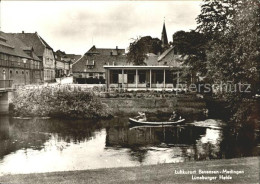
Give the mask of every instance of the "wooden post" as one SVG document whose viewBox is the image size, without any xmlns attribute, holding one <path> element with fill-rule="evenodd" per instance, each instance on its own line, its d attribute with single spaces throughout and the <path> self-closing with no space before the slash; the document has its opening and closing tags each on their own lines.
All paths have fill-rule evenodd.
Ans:
<svg viewBox="0 0 260 184">
<path fill-rule="evenodd" d="M 122 87 L 123 89 L 124 81 L 124 69 L 122 69 Z"/>
<path fill-rule="evenodd" d="M 165 78 L 166 80 L 165 73 L 165 68 L 164 70 L 164 78 L 163 87 L 165 90 Z"/>
<path fill-rule="evenodd" d="M 178 94 L 179 82 L 179 71 L 177 71 L 177 78 L 176 91 L 176 96 Z"/>
<path fill-rule="evenodd" d="M 136 89 L 138 86 L 138 70 L 136 68 Z"/>
<path fill-rule="evenodd" d="M 150 68 L 150 90 L 152 86 L 152 70 Z"/>
<path fill-rule="evenodd" d="M 107 88 L 107 92 L 109 90 L 110 80 L 110 70 L 108 69 L 106 69 L 106 78 Z"/>
</svg>

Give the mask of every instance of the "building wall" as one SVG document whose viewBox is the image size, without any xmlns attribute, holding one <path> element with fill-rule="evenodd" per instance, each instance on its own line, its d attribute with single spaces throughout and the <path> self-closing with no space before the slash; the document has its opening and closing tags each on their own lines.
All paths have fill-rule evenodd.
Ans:
<svg viewBox="0 0 260 184">
<path fill-rule="evenodd" d="M 100 73 L 96 72 L 81 72 L 83 73 L 76 72 L 78 73 L 73 73 L 73 77 L 76 78 L 90 78 L 88 77 L 98 78 L 102 76 L 105 80 L 105 73 L 104 72 Z"/>
<path fill-rule="evenodd" d="M 56 69 L 60 69 L 64 70 L 65 68 L 65 63 L 62 61 L 56 61 Z"/>
<path fill-rule="evenodd" d="M 70 73 L 69 69 L 70 71 L 70 66 L 68 62 L 63 60 L 64 61 L 60 61 L 56 60 L 56 69 L 55 67 L 56 76 L 55 74 L 56 78 L 64 77 L 62 76 L 67 75 Z"/>
<path fill-rule="evenodd" d="M 4 78 L 4 72 L 2 71 L 5 71 L 5 80 L 13 80 L 13 85 L 18 85 L 31 84 L 32 82 L 30 75 L 31 75 L 32 71 L 28 69 L 13 68 L 1 67 L 0 68 L 0 79 L 3 80 Z"/>
<path fill-rule="evenodd" d="M 164 65 L 176 67 L 180 67 L 181 65 L 182 64 L 178 61 L 182 58 L 180 58 L 181 55 L 174 54 L 174 50 L 173 50 L 165 56 L 160 62 L 161 65 Z"/>
<path fill-rule="evenodd" d="M 43 60 L 44 74 L 44 81 L 50 81 L 55 79 L 55 61 L 53 51 L 51 49 L 45 48 L 43 56 Z"/>
<path fill-rule="evenodd" d="M 70 64 L 69 63 L 65 63 L 65 70 L 66 74 L 69 74 L 70 70 L 69 72 L 70 68 Z"/>
<path fill-rule="evenodd" d="M 42 81 L 41 66 L 41 62 L 39 61 L 35 61 L 31 59 L 23 58 L 15 56 L 11 56 L 3 53 L 0 53 L 0 80 L 13 80 L 13 84 L 18 85 L 28 84 L 37 83 L 41 83 Z"/>
<path fill-rule="evenodd" d="M 73 75 L 73 79 L 75 83 L 89 83 L 94 84 L 105 83 L 105 75 L 104 71 L 103 73 L 99 72 L 101 73 L 95 72 L 79 72 L 75 73 L 74 71 Z M 91 78 L 93 79 L 95 80 L 91 80 Z"/>
</svg>

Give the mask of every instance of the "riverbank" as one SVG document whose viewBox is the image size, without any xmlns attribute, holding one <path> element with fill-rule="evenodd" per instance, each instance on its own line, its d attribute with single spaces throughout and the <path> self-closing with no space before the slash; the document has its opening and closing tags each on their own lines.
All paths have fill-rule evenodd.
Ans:
<svg viewBox="0 0 260 184">
<path fill-rule="evenodd" d="M 56 184 L 74 184 L 97 183 L 179 183 L 231 183 L 242 184 L 246 183 L 250 184 L 255 183 L 259 183 L 259 161 L 260 157 L 249 157 L 247 158 L 226 159 L 220 160 L 203 161 L 195 162 L 196 161 L 182 163 L 164 164 L 137 167 L 121 168 L 115 168 L 91 170 L 79 171 L 56 172 L 50 173 L 31 174 L 15 175 L 7 175 L 0 177 L 0 184 L 37 184 L 35 183 L 43 184 L 47 183 Z M 224 169 L 232 173 L 204 174 L 199 174 L 199 170 L 206 172 L 222 172 Z M 190 171 L 194 172 L 195 169 L 196 174 L 180 174 L 180 170 L 186 172 Z M 222 180 L 218 177 L 222 175 Z M 201 176 L 203 175 L 204 179 Z"/>
</svg>

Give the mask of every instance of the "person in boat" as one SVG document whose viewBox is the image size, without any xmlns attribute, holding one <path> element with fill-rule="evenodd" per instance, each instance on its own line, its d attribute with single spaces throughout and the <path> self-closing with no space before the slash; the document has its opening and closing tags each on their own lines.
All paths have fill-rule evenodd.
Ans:
<svg viewBox="0 0 260 184">
<path fill-rule="evenodd" d="M 142 112 L 138 112 L 139 115 L 136 117 L 136 120 L 143 122 L 147 121 L 146 114 Z"/>
<path fill-rule="evenodd" d="M 174 110 L 173 113 L 169 119 L 169 121 L 177 121 L 181 119 L 181 116 L 177 117 L 179 116 L 177 114 Z"/>
</svg>

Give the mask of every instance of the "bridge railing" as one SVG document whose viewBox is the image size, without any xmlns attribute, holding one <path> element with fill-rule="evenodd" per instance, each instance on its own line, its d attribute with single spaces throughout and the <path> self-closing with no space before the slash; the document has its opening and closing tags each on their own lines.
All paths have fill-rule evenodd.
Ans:
<svg viewBox="0 0 260 184">
<path fill-rule="evenodd" d="M 0 80 L 0 88 L 4 89 L 8 88 L 12 88 L 13 80 Z"/>
</svg>

